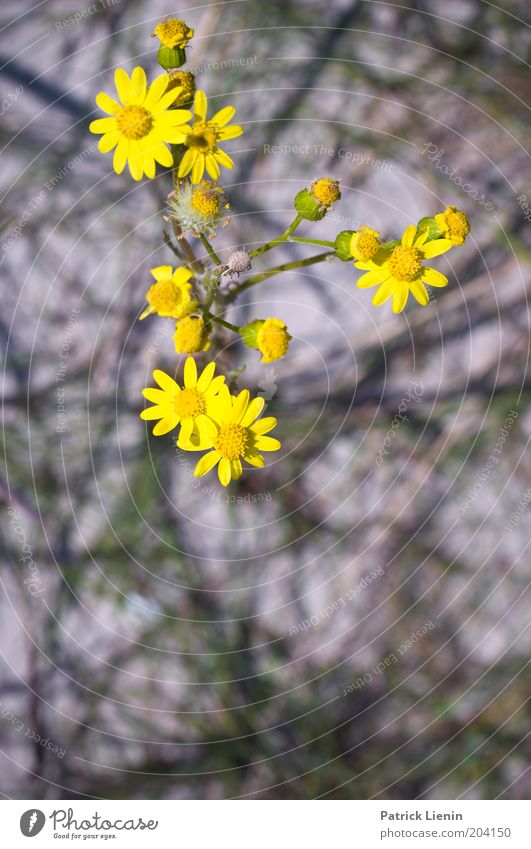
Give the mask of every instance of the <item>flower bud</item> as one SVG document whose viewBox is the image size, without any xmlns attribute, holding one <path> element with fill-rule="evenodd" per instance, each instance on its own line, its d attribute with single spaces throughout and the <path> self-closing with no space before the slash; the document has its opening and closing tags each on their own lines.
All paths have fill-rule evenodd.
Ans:
<svg viewBox="0 0 531 849">
<path fill-rule="evenodd" d="M 240 333 L 245 344 L 249 347 L 258 349 L 262 355 L 261 362 L 266 363 L 273 362 L 285 356 L 288 351 L 289 343 L 292 337 L 288 332 L 286 324 L 280 320 L 275 318 L 269 318 L 265 320 L 256 319 L 240 329 Z"/>
<path fill-rule="evenodd" d="M 157 58 L 160 65 L 166 70 L 178 68 L 186 61 L 185 47 L 194 35 L 194 30 L 183 21 L 175 17 L 158 23 L 152 35 L 159 38 L 161 45 L 158 52 Z"/>
<path fill-rule="evenodd" d="M 338 258 L 344 261 L 352 261 L 353 257 L 351 251 L 350 252 L 351 239 L 355 231 L 349 230 L 345 230 L 338 234 L 335 240 L 335 248 Z"/>
<path fill-rule="evenodd" d="M 303 189 L 296 195 L 294 203 L 295 208 L 299 215 L 306 220 L 315 221 L 321 220 L 326 214 L 326 208 L 323 208 L 307 189 Z"/>
</svg>

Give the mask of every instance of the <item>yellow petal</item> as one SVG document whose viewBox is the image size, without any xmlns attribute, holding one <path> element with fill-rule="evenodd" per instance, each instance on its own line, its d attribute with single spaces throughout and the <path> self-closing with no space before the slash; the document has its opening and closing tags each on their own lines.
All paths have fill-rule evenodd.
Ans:
<svg viewBox="0 0 531 849">
<path fill-rule="evenodd" d="M 178 445 L 180 443 L 185 444 L 189 441 L 192 434 L 194 422 L 193 419 L 185 419 L 181 421 L 181 428 L 178 440 Z"/>
<path fill-rule="evenodd" d="M 252 449 L 248 449 L 244 455 L 243 459 L 251 465 L 257 467 L 261 468 L 265 466 L 265 461 L 262 455 L 257 451 Z"/>
<path fill-rule="evenodd" d="M 203 370 L 203 371 L 197 382 L 196 388 L 201 392 L 205 392 L 209 387 L 212 381 L 216 366 L 214 362 L 210 362 Z"/>
<path fill-rule="evenodd" d="M 263 410 L 265 403 L 265 399 L 262 397 L 256 397 L 250 403 L 240 422 L 241 426 L 248 427 L 254 422 Z"/>
<path fill-rule="evenodd" d="M 218 476 L 220 481 L 223 486 L 227 486 L 230 482 L 231 478 L 231 461 L 224 457 L 219 461 L 218 472 Z"/>
<path fill-rule="evenodd" d="M 103 153 L 107 153 L 118 144 L 121 138 L 121 134 L 117 131 L 113 131 L 105 134 L 99 139 L 98 144 L 98 149 Z"/>
<path fill-rule="evenodd" d="M 382 283 L 386 279 L 386 275 L 388 275 L 388 272 L 382 273 L 382 271 L 371 270 L 361 276 L 357 282 L 357 286 L 360 288 L 369 288 Z"/>
<path fill-rule="evenodd" d="M 387 301 L 392 294 L 390 287 L 384 282 L 376 292 L 373 298 L 372 303 L 377 306 L 382 304 Z"/>
<path fill-rule="evenodd" d="M 260 436 L 255 443 L 255 447 L 260 451 L 275 451 L 281 449 L 281 444 L 279 440 L 275 438 L 267 436 Z"/>
<path fill-rule="evenodd" d="M 417 229 L 415 225 L 411 225 L 406 228 L 402 237 L 402 245 L 408 247 L 412 246 L 414 242 Z"/>
<path fill-rule="evenodd" d="M 113 167 L 117 174 L 121 174 L 123 171 L 126 163 L 129 146 L 127 139 L 121 138 L 114 152 Z"/>
<path fill-rule="evenodd" d="M 438 271 L 434 269 L 428 268 L 422 268 L 422 279 L 429 285 L 433 287 L 440 288 L 445 287 L 448 283 L 448 278 Z"/>
<path fill-rule="evenodd" d="M 219 452 L 215 451 L 211 451 L 204 455 L 198 462 L 194 470 L 194 476 L 200 477 L 208 473 L 213 468 L 220 458 Z"/>
<path fill-rule="evenodd" d="M 223 127 L 230 122 L 236 111 L 234 107 L 230 106 L 226 106 L 214 114 L 210 121 L 220 127 Z"/>
<path fill-rule="evenodd" d="M 426 244 L 419 249 L 424 258 L 432 258 L 443 254 L 452 248 L 452 242 L 447 239 L 437 239 Z"/>
<path fill-rule="evenodd" d="M 419 304 L 426 306 L 429 302 L 429 296 L 427 291 L 423 283 L 418 281 L 415 281 L 410 284 L 410 290 L 412 294 Z"/>
<path fill-rule="evenodd" d="M 204 154 L 198 152 L 197 156 L 193 165 L 191 176 L 192 183 L 197 184 L 202 180 L 204 172 L 205 164 L 205 159 Z"/>
<path fill-rule="evenodd" d="M 232 479 L 239 479 L 242 474 L 242 464 L 240 459 L 235 459 L 237 460 L 231 461 L 231 475 Z"/>
<path fill-rule="evenodd" d="M 184 370 L 184 384 L 186 388 L 195 388 L 197 381 L 197 369 L 195 361 L 193 357 L 189 356 L 185 361 Z"/>
<path fill-rule="evenodd" d="M 168 433 L 172 430 L 178 425 L 180 420 L 179 417 L 174 414 L 173 415 L 169 415 L 158 422 L 153 429 L 153 436 L 159 436 L 164 435 Z"/>
<path fill-rule="evenodd" d="M 274 417 L 265 417 L 260 419 L 250 426 L 250 430 L 257 435 L 262 435 L 267 433 L 274 428 L 277 424 L 277 419 Z"/>
<path fill-rule="evenodd" d="M 392 306 L 393 312 L 398 314 L 403 311 L 406 305 L 408 297 L 409 291 L 409 287 L 406 285 L 402 285 L 398 291 L 393 293 L 393 297 Z"/>
<path fill-rule="evenodd" d="M 117 92 L 121 101 L 124 106 L 128 105 L 132 102 L 130 97 L 131 83 L 128 75 L 124 69 L 119 68 L 115 70 L 114 79 Z"/>
<path fill-rule="evenodd" d="M 179 386 L 173 378 L 169 375 L 161 370 L 157 369 L 153 371 L 153 377 L 154 379 L 164 391 L 176 394 L 181 391 Z"/>
<path fill-rule="evenodd" d="M 195 95 L 194 104 L 194 116 L 196 120 L 203 122 L 206 120 L 207 110 L 207 99 L 205 94 L 203 90 L 198 90 Z"/>
<path fill-rule="evenodd" d="M 233 400 L 231 416 L 231 423 L 239 424 L 248 407 L 250 394 L 248 389 L 243 389 Z"/>
<path fill-rule="evenodd" d="M 154 159 L 160 164 L 166 167 L 171 167 L 173 163 L 173 158 L 171 152 L 167 146 L 162 143 L 160 143 L 152 149 L 152 154 Z"/>
<path fill-rule="evenodd" d="M 146 93 L 147 83 L 145 71 L 142 67 L 136 66 L 133 70 L 131 77 L 131 87 L 130 98 L 134 98 L 134 102 L 139 104 L 143 103 Z"/>
<path fill-rule="evenodd" d="M 150 272 L 156 281 L 166 280 L 172 277 L 173 271 L 172 266 L 166 265 L 161 265 L 150 270 Z"/>
<path fill-rule="evenodd" d="M 214 155 L 209 153 L 205 158 L 206 168 L 209 175 L 212 179 L 217 180 L 220 175 L 220 171 L 219 166 Z"/>
<path fill-rule="evenodd" d="M 105 112 L 111 115 L 116 115 L 122 108 L 121 104 L 119 103 L 104 92 L 100 92 L 96 97 L 96 102 L 99 107 Z"/>
<path fill-rule="evenodd" d="M 168 405 L 169 396 L 164 390 L 151 387 L 149 387 L 142 390 L 142 395 L 147 399 L 161 406 Z"/>
<path fill-rule="evenodd" d="M 232 125 L 225 128 L 220 129 L 218 136 L 219 140 L 223 141 L 232 139 L 238 137 L 242 135 L 244 131 L 243 127 L 236 125 Z"/>
<path fill-rule="evenodd" d="M 147 109 L 151 110 L 164 94 L 167 88 L 169 78 L 167 74 L 161 74 L 152 82 L 142 105 Z"/>
<path fill-rule="evenodd" d="M 216 159 L 217 163 L 228 169 L 233 169 L 234 163 L 230 156 L 229 156 L 222 150 L 218 148 L 214 154 L 211 155 Z"/>
<path fill-rule="evenodd" d="M 117 130 L 117 123 L 116 118 L 112 117 L 107 117 L 94 120 L 90 123 L 89 128 L 90 132 L 96 133 L 108 133 Z"/>
<path fill-rule="evenodd" d="M 188 149 L 184 154 L 179 165 L 178 172 L 178 177 L 185 177 L 192 169 L 196 159 L 199 155 L 197 151 L 192 149 Z"/>
</svg>

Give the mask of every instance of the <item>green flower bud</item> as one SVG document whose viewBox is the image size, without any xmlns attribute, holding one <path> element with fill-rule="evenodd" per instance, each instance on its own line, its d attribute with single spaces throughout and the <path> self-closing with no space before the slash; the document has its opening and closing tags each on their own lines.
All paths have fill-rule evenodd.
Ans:
<svg viewBox="0 0 531 849">
<path fill-rule="evenodd" d="M 161 45 L 158 50 L 157 59 L 162 68 L 166 70 L 176 69 L 183 65 L 186 61 L 186 54 L 185 49 L 178 47 L 170 47 L 163 45 Z"/>
<path fill-rule="evenodd" d="M 322 207 L 316 199 L 311 194 L 307 189 L 302 189 L 296 196 L 294 202 L 295 208 L 299 215 L 306 220 L 315 221 L 321 220 L 326 215 L 327 209 Z"/>
<path fill-rule="evenodd" d="M 257 319 L 247 324 L 246 326 L 240 329 L 241 337 L 245 345 L 251 348 L 258 348 L 258 344 L 257 340 L 258 334 L 264 322 L 263 320 Z"/>
<path fill-rule="evenodd" d="M 437 223 L 434 217 L 428 217 L 423 218 L 418 222 L 417 229 L 418 234 L 428 230 L 428 241 L 429 241 L 443 237 L 443 232 Z"/>
<path fill-rule="evenodd" d="M 349 230 L 345 230 L 338 234 L 335 240 L 335 248 L 337 256 L 343 261 L 351 261 L 354 259 L 350 249 L 352 236 L 355 231 Z"/>
</svg>

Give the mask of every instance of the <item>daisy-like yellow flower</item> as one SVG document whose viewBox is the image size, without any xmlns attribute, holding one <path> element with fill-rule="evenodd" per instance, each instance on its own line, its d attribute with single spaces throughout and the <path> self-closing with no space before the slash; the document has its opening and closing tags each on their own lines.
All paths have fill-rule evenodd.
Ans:
<svg viewBox="0 0 531 849">
<path fill-rule="evenodd" d="M 265 461 L 261 451 L 277 451 L 282 445 L 277 439 L 265 435 L 277 425 L 277 420 L 273 417 L 259 418 L 265 403 L 264 398 L 258 397 L 251 401 L 248 389 L 241 391 L 238 396 L 231 396 L 228 392 L 220 392 L 214 405 L 212 416 L 201 420 L 198 424 L 199 440 L 194 444 L 181 446 L 190 450 L 211 448 L 198 462 L 194 471 L 195 477 L 202 477 L 218 464 L 218 476 L 222 486 L 227 486 L 232 479 L 238 479 L 242 473 L 242 460 L 255 467 L 264 467 Z"/>
<path fill-rule="evenodd" d="M 470 225 L 466 214 L 454 206 L 446 207 L 445 213 L 436 214 L 434 217 L 436 222 L 445 238 L 450 240 L 454 246 L 459 246 L 463 244 L 470 230 Z"/>
<path fill-rule="evenodd" d="M 121 174 L 127 162 L 133 180 L 140 180 L 144 173 L 150 178 L 155 177 L 157 162 L 166 167 L 172 166 L 173 160 L 168 144 L 182 143 L 185 138 L 184 126 L 191 117 L 190 110 L 169 109 L 179 95 L 180 89 L 176 87 L 167 92 L 169 78 L 167 74 L 158 75 L 148 89 L 144 69 L 135 66 L 130 78 L 124 69 L 116 69 L 114 78 L 120 103 L 102 91 L 96 96 L 96 104 L 110 116 L 92 121 L 89 128 L 94 134 L 103 134 L 98 143 L 99 150 L 105 154 L 114 148 L 113 166 L 116 173 Z"/>
<path fill-rule="evenodd" d="M 202 180 L 205 169 L 215 181 L 220 177 L 220 165 L 230 169 L 234 168 L 234 162 L 225 152 L 218 147 L 218 142 L 239 137 L 243 132 L 243 128 L 238 125 L 228 125 L 235 113 L 235 108 L 231 106 L 224 107 L 213 115 L 211 119 L 207 120 L 207 98 L 203 90 L 198 90 L 195 95 L 194 104 L 194 121 L 192 125 L 185 128 L 186 135 L 184 141 L 187 148 L 179 165 L 178 175 L 181 179 L 191 173 L 190 178 L 193 183 L 198 183 Z"/>
<path fill-rule="evenodd" d="M 159 266 L 150 271 L 156 281 L 149 289 L 146 294 L 148 306 L 140 316 L 140 320 L 154 313 L 162 317 L 180 318 L 193 312 L 198 306 L 197 301 L 191 299 L 191 286 L 190 279 L 194 275 L 187 267 L 179 267 L 174 271 L 171 266 Z"/>
<path fill-rule="evenodd" d="M 436 239 L 425 244 L 428 234 L 427 230 L 417 236 L 417 228 L 412 224 L 404 232 L 401 243 L 385 254 L 385 259 L 378 263 L 371 261 L 354 263 L 356 268 L 367 271 L 358 281 L 357 285 L 361 288 L 379 287 L 373 298 L 373 304 L 380 305 L 392 297 L 393 312 L 400 313 L 405 308 L 410 292 L 421 305 L 428 305 L 429 296 L 424 284 L 434 287 L 445 287 L 449 280 L 440 272 L 422 265 L 423 260 L 441 255 L 452 248 L 452 242 L 447 239 Z"/>
<path fill-rule="evenodd" d="M 153 435 L 158 436 L 165 435 L 180 424 L 181 426 L 178 442 L 189 443 L 195 429 L 204 428 L 209 415 L 216 411 L 216 399 L 226 380 L 223 375 L 214 376 L 216 366 L 214 362 L 209 363 L 198 377 L 196 364 L 193 357 L 187 357 L 184 368 L 184 384 L 182 388 L 172 377 L 160 370 L 154 370 L 153 377 L 160 388 L 145 388 L 142 394 L 155 405 L 142 410 L 140 417 L 144 420 L 159 420 L 153 429 Z"/>
<path fill-rule="evenodd" d="M 207 329 L 201 316 L 194 315 L 190 315 L 177 321 L 175 331 L 172 337 L 175 345 L 176 354 L 192 354 L 208 350 L 210 346 L 210 342 Z"/>
</svg>

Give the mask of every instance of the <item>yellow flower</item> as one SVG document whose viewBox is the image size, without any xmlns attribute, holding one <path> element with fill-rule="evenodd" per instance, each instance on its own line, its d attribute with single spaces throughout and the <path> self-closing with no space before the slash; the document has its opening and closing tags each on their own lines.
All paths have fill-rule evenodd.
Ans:
<svg viewBox="0 0 531 849">
<path fill-rule="evenodd" d="M 394 313 L 400 313 L 405 308 L 410 291 L 421 305 L 428 305 L 429 296 L 424 284 L 434 287 L 445 287 L 449 280 L 440 272 L 422 265 L 423 260 L 441 255 L 452 248 L 451 240 L 437 239 L 425 244 L 428 234 L 427 230 L 417 236 L 417 228 L 412 224 L 404 232 L 401 243 L 386 253 L 386 257 L 380 264 L 373 261 L 355 263 L 356 268 L 368 271 L 359 280 L 357 285 L 361 288 L 380 286 L 373 298 L 373 304 L 380 305 L 392 297 L 392 305 Z"/>
<path fill-rule="evenodd" d="M 156 25 L 153 35 L 158 37 L 163 46 L 171 48 L 177 47 L 184 48 L 192 38 L 194 34 L 194 30 L 188 26 L 184 21 L 176 18 L 171 18 Z"/>
<path fill-rule="evenodd" d="M 213 406 L 212 416 L 197 423 L 199 442 L 181 445 L 187 450 L 212 449 L 200 459 L 195 468 L 194 475 L 198 477 L 205 475 L 218 463 L 218 476 L 222 486 L 227 486 L 231 479 L 238 479 L 242 473 L 242 459 L 253 466 L 262 467 L 266 464 L 261 451 L 276 451 L 282 446 L 277 439 L 265 435 L 276 426 L 277 420 L 273 417 L 258 419 L 266 402 L 260 396 L 250 401 L 249 390 L 244 390 L 237 396 L 231 396 L 228 391 L 220 393 Z"/>
<path fill-rule="evenodd" d="M 470 230 L 470 225 L 466 214 L 454 206 L 446 207 L 445 213 L 440 213 L 435 215 L 435 221 L 442 232 L 445 238 L 450 240 L 454 246 L 459 246 L 463 244 Z"/>
<path fill-rule="evenodd" d="M 188 148 L 179 164 L 178 175 L 181 179 L 191 173 L 191 179 L 192 183 L 198 183 L 202 180 L 205 169 L 215 181 L 220 177 L 220 165 L 230 169 L 234 168 L 234 162 L 227 154 L 218 147 L 218 142 L 238 137 L 243 133 L 243 127 L 236 125 L 227 126 L 234 115 L 236 110 L 231 106 L 227 106 L 215 113 L 211 119 L 207 121 L 207 99 L 204 91 L 198 90 L 195 95 L 194 106 L 194 124 L 185 128 L 186 135 L 184 143 Z"/>
<path fill-rule="evenodd" d="M 187 357 L 184 368 L 184 387 L 179 386 L 176 381 L 163 371 L 155 370 L 152 376 L 160 388 L 145 388 L 142 394 L 155 405 L 142 410 L 140 417 L 144 420 L 159 420 L 153 429 L 153 435 L 158 436 L 165 435 L 180 424 L 181 428 L 178 442 L 182 441 L 189 444 L 194 428 L 199 428 L 207 418 L 216 408 L 216 397 L 224 385 L 225 378 L 222 374 L 214 378 L 215 363 L 209 363 L 198 378 L 196 363 L 192 357 Z"/>
<path fill-rule="evenodd" d="M 350 242 L 350 251 L 353 258 L 363 262 L 367 262 L 373 259 L 381 248 L 381 237 L 378 232 L 362 225 L 359 230 L 353 233 Z"/>
<path fill-rule="evenodd" d="M 156 281 L 149 289 L 146 295 L 148 306 L 140 316 L 140 320 L 153 313 L 157 314 L 162 317 L 181 318 L 197 309 L 197 301 L 191 299 L 191 286 L 190 279 L 194 274 L 186 267 L 179 267 L 174 272 L 171 266 L 160 266 L 150 270 Z"/>
<path fill-rule="evenodd" d="M 310 192 L 314 199 L 322 206 L 327 208 L 331 206 L 333 203 L 341 198 L 341 193 L 338 181 L 331 178 L 322 178 L 313 182 L 310 188 Z"/>
<path fill-rule="evenodd" d="M 121 103 L 101 91 L 96 98 L 97 105 L 110 116 L 92 121 L 89 128 L 94 134 L 103 134 L 98 143 L 99 150 L 105 153 L 115 148 L 113 166 L 116 173 L 121 174 L 127 162 L 133 180 L 140 180 L 144 173 L 151 178 L 155 177 L 157 162 L 169 168 L 174 162 L 168 144 L 182 143 L 185 138 L 184 126 L 191 117 L 190 111 L 169 108 L 180 94 L 178 88 L 167 91 L 169 77 L 166 73 L 158 76 L 148 89 L 144 70 L 140 67 L 135 67 L 130 78 L 124 69 L 116 69 L 114 80 Z"/>
<path fill-rule="evenodd" d="M 292 337 L 287 331 L 287 327 L 285 323 L 278 319 L 274 318 L 269 318 L 262 322 L 258 330 L 256 337 L 257 348 L 262 354 L 261 363 L 269 363 L 279 359 L 285 356 L 288 350 L 289 342 Z"/>
<path fill-rule="evenodd" d="M 173 337 L 176 352 L 182 354 L 182 353 L 191 354 L 205 351 L 210 347 L 210 343 L 203 319 L 199 316 L 191 315 L 177 321 L 175 331 Z"/>
</svg>

